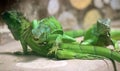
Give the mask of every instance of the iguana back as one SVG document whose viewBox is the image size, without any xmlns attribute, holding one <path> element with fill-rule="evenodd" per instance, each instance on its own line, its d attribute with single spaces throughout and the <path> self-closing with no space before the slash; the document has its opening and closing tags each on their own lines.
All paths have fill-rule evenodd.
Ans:
<svg viewBox="0 0 120 71">
<path fill-rule="evenodd" d="M 8 12 L 4 12 L 2 15 L 3 20 L 5 21 L 8 26 L 8 27 L 12 33 L 14 37 L 16 40 L 20 40 L 21 37 L 24 32 L 30 27 L 31 23 L 20 13 L 16 11 L 6 11 Z"/>
</svg>

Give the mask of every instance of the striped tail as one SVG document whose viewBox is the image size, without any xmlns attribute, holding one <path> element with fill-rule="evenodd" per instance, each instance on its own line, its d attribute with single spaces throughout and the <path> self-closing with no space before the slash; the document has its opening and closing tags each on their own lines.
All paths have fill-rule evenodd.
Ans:
<svg viewBox="0 0 120 71">
<path fill-rule="evenodd" d="M 71 44 L 66 43 L 62 43 L 60 46 L 60 50 L 59 48 L 56 55 L 58 58 L 59 59 L 72 59 L 76 58 L 81 59 L 86 59 L 84 58 L 88 59 L 86 58 L 90 59 L 92 56 L 95 60 L 95 57 L 99 57 L 100 56 L 101 57 L 110 59 L 115 60 L 119 62 L 120 62 L 120 53 L 109 49 L 107 48 L 95 46 L 91 46 L 81 45 L 75 43 Z"/>
<path fill-rule="evenodd" d="M 83 36 L 84 32 L 83 30 L 73 30 L 69 31 L 65 31 L 64 33 L 69 36 L 74 38 Z"/>
</svg>

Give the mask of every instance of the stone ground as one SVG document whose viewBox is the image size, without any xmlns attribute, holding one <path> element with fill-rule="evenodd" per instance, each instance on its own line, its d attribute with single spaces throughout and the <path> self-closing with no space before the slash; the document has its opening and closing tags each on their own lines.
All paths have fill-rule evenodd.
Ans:
<svg viewBox="0 0 120 71">
<path fill-rule="evenodd" d="M 79 60 L 79 59 L 73 59 L 73 60 L 55 60 L 55 59 L 48 59 L 48 58 L 40 57 L 40 56 L 34 56 L 35 55 L 23 56 L 23 55 L 19 55 L 19 56 L 17 56 L 12 53 L 16 51 L 22 51 L 22 49 L 20 43 L 14 40 L 14 39 L 11 39 L 11 37 L 8 34 L 9 31 L 5 29 L 5 30 L 3 30 L 0 28 L 0 32 L 4 33 L 4 32 L 7 32 L 7 33 L 5 33 L 5 37 L 4 34 L 2 34 L 3 36 L 0 36 L 0 38 L 3 38 L 3 39 L 0 39 L 0 41 L 2 44 L 0 44 L 0 71 L 113 71 L 113 66 L 112 66 L 112 63 L 109 60 Z M 120 63 L 116 62 L 118 71 L 120 71 Z M 113 26 L 115 26 L 116 27 L 116 24 L 113 24 Z M 6 38 L 5 40 L 4 38 Z M 1 35 L 1 33 L 0 34 Z M 117 26 L 118 27 L 118 26 Z M 7 35 L 6 34 L 7 34 Z M 5 42 L 5 43 L 4 43 Z"/>
<path fill-rule="evenodd" d="M 13 52 L 18 51 L 22 51 L 21 46 L 22 45 L 18 44 L 20 43 L 14 40 L 12 40 L 12 41 L 6 44 L 0 45 L 0 71 L 69 71 L 67 70 L 72 71 L 113 71 L 113 67 L 110 61 L 108 60 L 80 60 L 76 59 L 70 60 L 61 60 L 49 59 L 42 57 L 30 55 L 28 56 L 19 55 L 19 56 L 14 55 Z M 115 62 L 117 63 L 117 68 L 119 69 L 118 71 L 120 70 L 120 63 Z"/>
</svg>

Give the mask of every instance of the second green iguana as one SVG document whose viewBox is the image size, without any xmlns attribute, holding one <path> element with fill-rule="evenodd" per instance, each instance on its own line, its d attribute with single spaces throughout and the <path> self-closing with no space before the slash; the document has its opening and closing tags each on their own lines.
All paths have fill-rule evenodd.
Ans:
<svg viewBox="0 0 120 71">
<path fill-rule="evenodd" d="M 111 40 L 110 29 L 110 21 L 111 23 L 110 19 L 99 19 L 95 25 L 94 23 L 94 26 L 86 31 L 84 35 L 84 39 L 81 43 L 81 45 L 90 45 L 97 46 L 106 47 L 110 45 L 113 45 L 114 49 L 114 50 L 119 51 L 120 49 L 118 45 L 117 41 L 116 41 L 112 39 Z M 114 60 L 111 59 L 112 62 L 114 67 L 114 71 L 118 71 L 116 69 L 116 66 Z"/>
</svg>

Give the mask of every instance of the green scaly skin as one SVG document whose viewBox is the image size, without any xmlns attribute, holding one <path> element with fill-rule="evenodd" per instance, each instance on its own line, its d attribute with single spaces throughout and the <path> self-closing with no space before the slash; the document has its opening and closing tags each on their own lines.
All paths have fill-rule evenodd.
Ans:
<svg viewBox="0 0 120 71">
<path fill-rule="evenodd" d="M 120 40 L 120 30 L 111 29 L 110 34 L 111 34 L 111 38 L 117 41 Z"/>
<path fill-rule="evenodd" d="M 44 56 L 54 56 L 54 53 L 58 48 L 59 43 L 64 42 L 62 41 L 67 42 L 75 42 L 75 39 L 68 36 L 63 33 L 62 28 L 58 21 L 53 17 L 47 18 L 40 21 L 34 20 L 33 23 L 30 23 L 26 18 L 25 19 L 23 15 L 15 11 L 9 11 L 2 14 L 2 18 L 4 19 L 8 26 L 8 27 L 11 31 L 13 35 L 16 40 L 20 40 L 21 44 L 22 45 L 24 54 L 27 54 L 28 53 L 27 49 L 27 45 L 28 47 L 29 45 L 32 50 L 33 51 L 39 55 Z M 50 23 L 52 24 L 49 24 Z"/>
<path fill-rule="evenodd" d="M 81 44 L 84 45 L 93 45 L 102 46 L 106 46 L 113 43 L 112 42 L 112 41 L 110 37 L 110 32 L 109 34 L 110 30 L 110 19 L 101 19 L 97 21 L 98 22 L 91 27 L 93 28 L 88 29 L 85 34 L 84 37 L 84 39 Z"/>
<path fill-rule="evenodd" d="M 84 30 L 80 29 L 78 30 L 74 30 L 64 31 L 66 35 L 67 35 L 74 38 L 80 37 L 84 36 L 85 32 Z M 118 29 L 111 29 L 110 34 L 111 34 L 111 38 L 118 41 L 119 39 L 120 41 L 120 30 Z"/>
<path fill-rule="evenodd" d="M 117 41 L 111 39 L 110 30 L 110 21 L 111 23 L 110 19 L 99 19 L 95 25 L 94 23 L 94 26 L 86 31 L 86 33 L 85 33 L 83 41 L 82 40 L 81 45 L 88 45 L 99 46 L 104 47 L 109 45 L 113 45 L 115 49 L 115 50 L 119 50 L 119 47 Z M 113 59 L 110 58 L 112 62 L 114 67 L 114 71 L 117 71 L 116 66 L 116 65 Z"/>
<path fill-rule="evenodd" d="M 33 21 L 33 23 L 31 23 L 26 19 L 19 13 L 15 11 L 8 11 L 2 14 L 2 16 L 3 20 L 5 21 L 8 26 L 8 27 L 11 31 L 13 35 L 16 40 L 20 40 L 20 41 L 22 45 L 24 54 L 28 54 L 27 47 L 28 46 L 36 53 L 41 56 L 50 56 L 57 57 L 59 59 L 70 59 L 74 58 L 85 59 L 93 57 L 93 58 L 96 57 L 102 56 L 103 57 L 110 58 L 119 62 L 120 62 L 120 54 L 117 52 L 113 51 L 109 49 L 96 46 L 93 46 L 81 45 L 75 41 L 75 39 L 64 34 L 60 25 L 57 25 L 60 23 L 52 17 L 52 20 L 51 18 L 47 18 L 40 21 Z M 59 27 L 52 27 L 52 25 L 57 26 Z M 44 29 L 47 28 L 49 29 Z M 35 32 L 38 31 L 37 33 Z M 41 27 L 42 26 L 44 27 Z"/>
<path fill-rule="evenodd" d="M 87 45 L 100 46 L 104 47 L 111 44 L 112 45 L 116 48 L 116 51 L 119 51 L 119 49 L 120 51 L 119 46 L 116 40 L 120 40 L 119 34 L 120 36 L 120 30 L 111 30 L 110 32 L 110 26 L 109 28 L 110 22 L 110 20 L 108 19 L 104 20 L 98 20 L 98 21 L 92 28 L 88 29 L 86 33 L 84 34 L 83 30 L 78 30 L 73 32 L 76 33 L 75 37 L 78 36 L 84 36 L 84 39 L 82 43 L 83 45 Z M 116 66 L 114 60 L 113 60 L 110 58 L 112 62 L 114 67 L 114 71 L 117 71 Z M 72 34 L 71 31 L 67 31 L 66 34 L 72 37 L 73 37 L 75 36 L 70 34 Z M 103 33 L 101 33 L 102 30 Z M 102 25 L 104 26 L 99 26 Z M 98 30 L 100 29 L 101 31 Z M 99 28 L 97 28 L 98 26 Z M 79 31 L 79 35 L 78 33 Z M 111 39 L 112 37 L 112 41 Z M 107 31 L 104 31 L 105 30 Z"/>
<path fill-rule="evenodd" d="M 111 30 L 110 32 L 110 20 L 108 19 L 100 19 L 102 20 L 98 20 L 98 22 L 91 28 L 87 30 L 85 34 L 83 34 L 85 33 L 81 30 L 74 31 L 74 35 L 76 32 L 76 35 L 75 36 L 70 34 L 73 34 L 71 32 L 73 31 L 67 31 L 66 34 L 73 37 L 81 36 L 84 36 L 84 39 L 81 44 L 84 45 L 88 45 L 99 46 L 104 47 L 108 45 L 112 45 L 117 49 L 115 50 L 119 51 L 119 47 L 117 41 L 114 40 L 120 40 L 119 34 L 120 36 L 120 30 Z M 112 62 L 114 67 L 114 71 L 117 71 L 115 61 L 110 58 L 109 58 Z"/>
<path fill-rule="evenodd" d="M 65 34 L 71 37 L 75 38 L 84 36 L 84 30 L 78 29 L 80 30 L 74 30 L 64 31 Z"/>
</svg>

